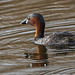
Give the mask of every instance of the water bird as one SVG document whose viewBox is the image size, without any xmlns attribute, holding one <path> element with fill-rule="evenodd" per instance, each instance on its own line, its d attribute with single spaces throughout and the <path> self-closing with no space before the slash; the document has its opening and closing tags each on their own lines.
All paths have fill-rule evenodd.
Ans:
<svg viewBox="0 0 75 75">
<path fill-rule="evenodd" d="M 34 43 L 37 44 L 42 45 L 46 45 L 56 47 L 64 48 L 66 46 L 71 46 L 75 45 L 75 34 L 71 32 L 67 31 L 57 32 L 55 32 L 50 35 L 46 37 L 44 37 L 45 25 L 45 21 L 43 17 L 40 13 L 32 13 L 28 15 L 27 18 L 26 18 L 20 23 L 23 24 L 30 24 L 36 28 L 36 31 L 34 39 Z"/>
</svg>

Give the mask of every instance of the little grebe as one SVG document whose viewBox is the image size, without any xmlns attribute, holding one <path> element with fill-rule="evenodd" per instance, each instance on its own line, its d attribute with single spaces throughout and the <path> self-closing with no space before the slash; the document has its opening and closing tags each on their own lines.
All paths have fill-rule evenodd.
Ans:
<svg viewBox="0 0 75 75">
<path fill-rule="evenodd" d="M 71 32 L 66 31 L 60 32 L 56 32 L 52 34 L 47 37 L 44 37 L 45 23 L 45 21 L 42 15 L 38 13 L 31 13 L 33 14 L 29 14 L 27 18 L 23 21 L 22 20 L 21 24 L 30 24 L 36 28 L 36 32 L 35 36 L 34 41 L 35 44 L 46 45 L 55 46 L 59 46 L 57 47 L 61 46 L 64 47 L 62 46 L 69 45 L 67 46 L 71 45 L 75 45 L 75 34 Z"/>
</svg>

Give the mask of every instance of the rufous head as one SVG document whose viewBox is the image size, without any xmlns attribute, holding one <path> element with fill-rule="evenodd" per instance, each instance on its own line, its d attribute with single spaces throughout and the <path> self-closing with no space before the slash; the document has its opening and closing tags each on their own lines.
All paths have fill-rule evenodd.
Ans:
<svg viewBox="0 0 75 75">
<path fill-rule="evenodd" d="M 29 14 L 27 18 L 23 21 L 22 20 L 21 24 L 30 24 L 36 28 L 35 40 L 37 40 L 39 38 L 43 38 L 44 36 L 45 23 L 44 19 L 42 15 L 38 13 L 32 13 L 30 14 Z"/>
</svg>

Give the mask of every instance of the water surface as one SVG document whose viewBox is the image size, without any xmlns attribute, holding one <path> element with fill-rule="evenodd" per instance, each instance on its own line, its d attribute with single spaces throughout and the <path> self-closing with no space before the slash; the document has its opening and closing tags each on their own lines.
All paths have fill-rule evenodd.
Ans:
<svg viewBox="0 0 75 75">
<path fill-rule="evenodd" d="M 33 13 L 33 12 L 37 13 L 41 13 L 44 17 L 46 22 L 45 36 L 49 35 L 54 32 L 59 31 L 65 31 L 65 30 L 74 32 L 75 30 L 75 1 L 73 0 L 0 0 L 0 75 L 46 75 L 68 74 L 75 75 L 75 46 L 70 47 L 66 49 L 50 49 L 52 48 L 36 45 L 34 45 L 33 40 L 33 38 L 35 33 L 35 29 L 34 27 L 29 25 L 29 24 L 24 25 L 20 25 L 20 22 L 26 18 L 29 13 Z"/>
</svg>

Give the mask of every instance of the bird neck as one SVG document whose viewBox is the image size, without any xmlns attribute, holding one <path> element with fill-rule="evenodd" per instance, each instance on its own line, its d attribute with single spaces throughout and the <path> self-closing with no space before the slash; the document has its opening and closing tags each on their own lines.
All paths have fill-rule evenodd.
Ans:
<svg viewBox="0 0 75 75">
<path fill-rule="evenodd" d="M 42 38 L 44 37 L 44 29 L 45 29 L 44 25 L 43 25 L 39 23 L 38 25 L 35 25 L 36 31 L 35 36 L 35 40 L 39 40 L 37 39 Z"/>
</svg>

